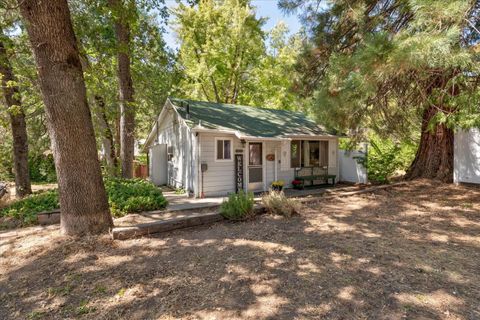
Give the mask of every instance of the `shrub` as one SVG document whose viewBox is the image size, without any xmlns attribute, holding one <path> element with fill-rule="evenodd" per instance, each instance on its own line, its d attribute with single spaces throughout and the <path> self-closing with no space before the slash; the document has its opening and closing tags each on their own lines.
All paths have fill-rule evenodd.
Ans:
<svg viewBox="0 0 480 320">
<path fill-rule="evenodd" d="M 253 193 L 246 193 L 242 190 L 237 193 L 230 194 L 227 200 L 222 203 L 220 210 L 220 214 L 225 218 L 231 220 L 244 220 L 252 216 L 253 212 L 253 208 L 254 202 Z"/>
<path fill-rule="evenodd" d="M 110 179 L 105 180 L 105 185 L 108 197 L 109 204 L 112 215 L 117 217 L 136 212 L 164 209 L 168 203 L 159 189 L 151 183 L 147 181 L 139 179 L 126 180 L 117 178 Z M 6 208 L 0 210 L 0 217 L 11 217 L 22 221 L 22 224 L 27 225 L 35 223 L 37 219 L 36 214 L 43 211 L 50 211 L 59 208 L 58 190 L 51 190 L 46 192 L 36 193 L 15 202 Z"/>
<path fill-rule="evenodd" d="M 371 181 L 376 182 L 385 183 L 389 181 L 389 179 L 397 173 L 406 171 L 413 160 L 415 153 L 415 147 L 407 143 L 395 143 L 387 139 L 372 138 L 370 141 L 370 147 L 368 151 L 368 155 L 365 163 L 367 167 L 368 177 Z"/>
<path fill-rule="evenodd" d="M 268 213 L 273 214 L 281 215 L 286 217 L 290 217 L 293 215 L 299 214 L 300 208 L 300 204 L 296 200 L 287 198 L 283 191 L 279 192 L 271 190 L 262 196 L 262 202 L 266 209 Z"/>
<path fill-rule="evenodd" d="M 388 183 L 390 178 L 405 173 L 414 159 L 417 147 L 417 144 L 407 141 L 396 141 L 386 138 L 382 138 L 372 132 L 368 136 L 369 144 L 367 156 L 357 158 L 357 162 L 361 164 L 367 168 L 368 175 L 368 179 L 373 182 L 380 183 Z M 354 140 L 346 139 L 341 139 L 340 148 L 346 150 L 351 150 L 356 149 L 360 146 Z"/>
<path fill-rule="evenodd" d="M 115 178 L 110 178 L 105 181 L 105 185 L 112 215 L 116 217 L 122 216 L 128 213 L 156 210 L 165 208 L 168 204 L 160 189 L 148 181 L 140 179 L 130 179 L 130 180 Z"/>
<path fill-rule="evenodd" d="M 51 190 L 49 191 L 44 191 L 39 193 L 35 193 L 20 200 L 15 202 L 7 207 L 0 210 L 0 217 L 6 216 L 20 220 L 22 224 L 27 225 L 34 224 L 37 219 L 37 213 L 45 211 L 51 211 L 59 208 L 58 194 L 57 190 Z"/>
<path fill-rule="evenodd" d="M 46 155 L 40 154 L 42 155 L 33 155 L 29 156 L 29 171 L 30 177 L 32 182 L 41 183 L 53 183 L 57 181 L 57 180 L 53 155 L 49 154 L 50 155 Z"/>
</svg>

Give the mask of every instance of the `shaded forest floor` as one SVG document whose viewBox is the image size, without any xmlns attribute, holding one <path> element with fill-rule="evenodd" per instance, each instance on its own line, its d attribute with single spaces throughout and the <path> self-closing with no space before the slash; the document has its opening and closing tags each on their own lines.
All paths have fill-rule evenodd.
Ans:
<svg viewBox="0 0 480 320">
<path fill-rule="evenodd" d="M 96 319 L 306 319 L 480 319 L 480 188 L 418 181 L 407 186 L 401 186 L 367 194 L 327 200 L 314 206 L 303 206 L 302 215 L 289 219 L 264 215 L 253 221 L 238 223 L 223 222 L 207 227 L 174 231 L 157 236 L 115 242 L 106 236 L 78 240 L 61 236 L 57 226 L 26 228 L 0 232 L 0 314 L 2 319 L 58 319 L 73 318 Z"/>
</svg>

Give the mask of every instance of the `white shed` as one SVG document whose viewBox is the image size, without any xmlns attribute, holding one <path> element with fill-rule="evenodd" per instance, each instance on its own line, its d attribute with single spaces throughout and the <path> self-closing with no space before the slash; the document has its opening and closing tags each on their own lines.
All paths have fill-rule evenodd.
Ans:
<svg viewBox="0 0 480 320">
<path fill-rule="evenodd" d="M 461 130 L 456 133 L 454 139 L 454 183 L 471 183 L 480 184 L 480 129 L 478 128 L 467 130 Z"/>
</svg>

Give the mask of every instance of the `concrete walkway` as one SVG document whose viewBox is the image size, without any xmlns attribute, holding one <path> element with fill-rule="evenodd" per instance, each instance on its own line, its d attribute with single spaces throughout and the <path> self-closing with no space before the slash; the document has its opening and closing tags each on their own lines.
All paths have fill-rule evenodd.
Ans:
<svg viewBox="0 0 480 320">
<path fill-rule="evenodd" d="M 186 194 L 177 194 L 172 190 L 167 188 L 163 188 L 162 191 L 164 195 L 169 202 L 169 204 L 166 210 L 171 211 L 189 210 L 193 209 L 208 208 L 220 206 L 227 197 L 219 197 L 197 198 L 190 197 Z M 284 192 L 287 197 L 297 198 L 298 197 L 311 197 L 320 195 L 324 193 L 336 191 L 358 190 L 359 186 L 346 186 L 338 185 L 338 187 L 329 186 L 312 188 L 307 188 L 302 190 L 290 189 L 285 189 Z M 261 193 L 255 194 L 255 201 L 261 201 Z"/>
<path fill-rule="evenodd" d="M 162 191 L 164 196 L 168 200 L 169 204 L 167 207 L 167 211 L 175 211 L 197 209 L 202 208 L 206 208 L 219 206 L 223 202 L 226 197 L 221 197 L 197 198 L 189 197 L 188 194 L 177 194 L 173 191 L 168 189 L 163 189 Z"/>
</svg>

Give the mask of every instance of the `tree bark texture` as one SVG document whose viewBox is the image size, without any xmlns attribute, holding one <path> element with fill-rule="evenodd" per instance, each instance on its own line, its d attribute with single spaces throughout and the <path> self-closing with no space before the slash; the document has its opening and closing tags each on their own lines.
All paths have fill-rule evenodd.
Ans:
<svg viewBox="0 0 480 320">
<path fill-rule="evenodd" d="M 106 162 L 108 174 L 111 176 L 115 176 L 117 167 L 117 160 L 113 135 L 111 128 L 108 121 L 105 109 L 105 102 L 102 96 L 96 95 L 95 99 L 97 106 L 97 120 L 100 133 L 102 140 L 102 146 L 104 153 L 104 158 Z"/>
<path fill-rule="evenodd" d="M 34 54 L 46 112 L 47 125 L 53 149 L 58 180 L 61 215 L 61 232 L 68 235 L 79 235 L 106 232 L 113 226 L 105 190 L 102 179 L 91 115 L 86 96 L 86 89 L 75 36 L 72 25 L 69 8 L 66 0 L 47 1 L 19 0 L 18 2 L 26 27 Z"/>
<path fill-rule="evenodd" d="M 28 162 L 28 144 L 27 131 L 24 111 L 21 104 L 19 88 L 15 83 L 15 78 L 5 45 L 0 38 L 0 63 L 1 85 L 6 104 L 9 109 L 9 113 L 13 140 L 13 165 L 15 176 L 16 195 L 22 197 L 32 193 Z"/>
<path fill-rule="evenodd" d="M 444 112 L 433 106 L 425 110 L 423 116 L 420 144 L 414 160 L 406 174 L 407 179 L 423 178 L 434 179 L 446 182 L 453 182 L 453 169 L 454 133 L 452 129 L 448 128 L 443 124 L 437 125 L 433 130 L 429 130 L 428 126 L 432 118 L 439 112 Z"/>
<path fill-rule="evenodd" d="M 122 177 L 127 178 L 133 178 L 134 145 L 135 113 L 134 106 L 134 93 L 133 82 L 131 72 L 130 49 L 130 27 L 126 19 L 122 18 L 126 13 L 126 9 L 121 0 L 109 0 L 109 5 L 114 14 L 115 18 L 114 25 L 117 42 L 117 62 L 118 66 L 117 73 L 119 85 L 120 115 L 120 156 L 122 168 Z"/>
</svg>

